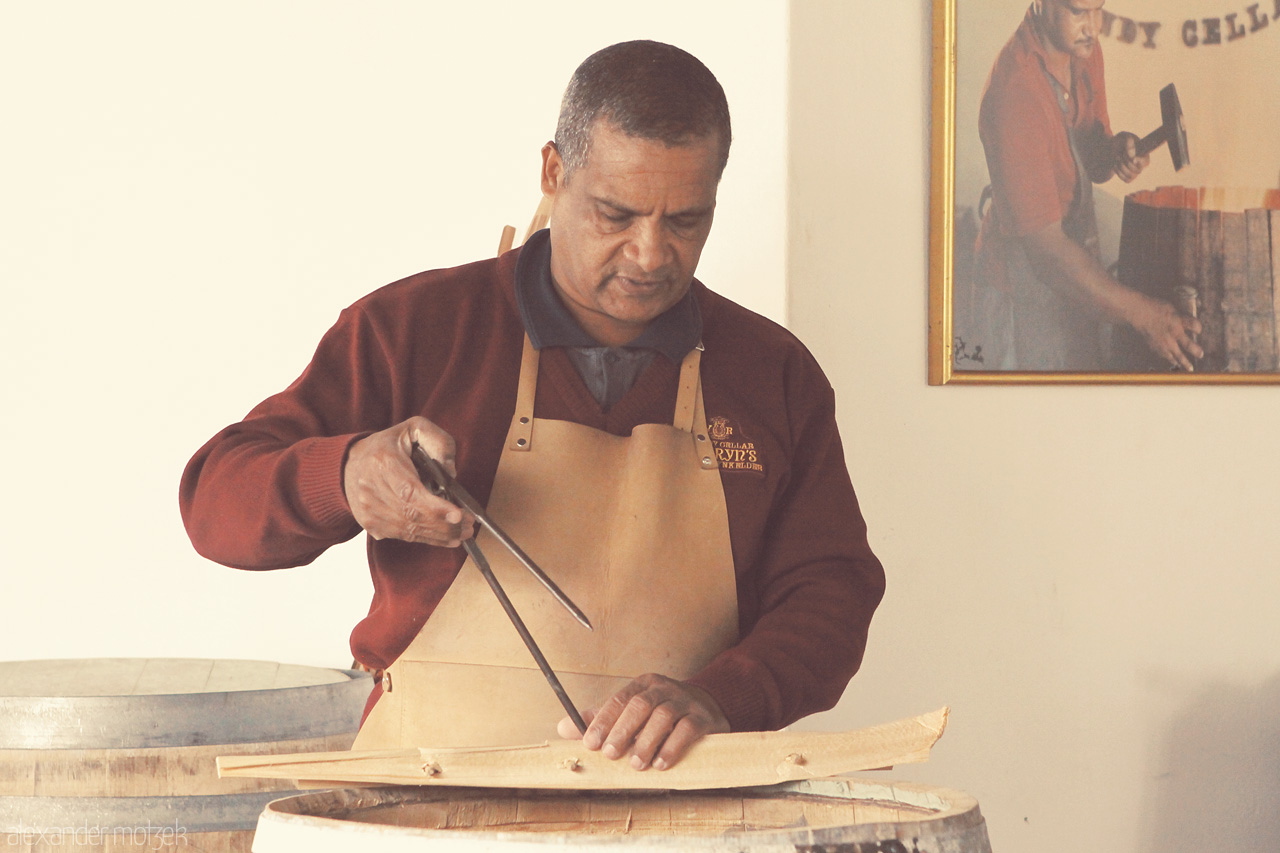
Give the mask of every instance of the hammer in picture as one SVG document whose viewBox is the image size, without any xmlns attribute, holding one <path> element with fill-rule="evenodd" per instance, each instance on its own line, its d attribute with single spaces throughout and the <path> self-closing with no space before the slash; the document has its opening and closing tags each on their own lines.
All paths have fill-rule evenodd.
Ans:
<svg viewBox="0 0 1280 853">
<path fill-rule="evenodd" d="M 1139 156 L 1145 155 L 1167 142 L 1175 170 L 1180 170 L 1190 162 L 1186 130 L 1183 120 L 1183 114 L 1175 86 L 1171 83 L 1160 91 L 1160 98 L 1162 117 L 1162 126 L 1138 142 L 1136 151 Z"/>
</svg>

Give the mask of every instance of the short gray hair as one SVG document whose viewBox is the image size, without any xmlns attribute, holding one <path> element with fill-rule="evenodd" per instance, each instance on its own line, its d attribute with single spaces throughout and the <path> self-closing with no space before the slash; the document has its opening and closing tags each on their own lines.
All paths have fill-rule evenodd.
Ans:
<svg viewBox="0 0 1280 853">
<path fill-rule="evenodd" d="M 596 122 L 601 119 L 628 136 L 658 141 L 668 146 L 678 146 L 714 136 L 719 141 L 719 177 L 727 162 L 732 137 L 728 105 L 722 88 L 710 70 L 694 56 L 678 48 L 658 42 L 641 40 L 616 44 L 592 54 L 575 71 L 564 94 L 555 137 L 555 145 L 564 164 L 566 177 L 587 162 L 591 135 Z"/>
</svg>

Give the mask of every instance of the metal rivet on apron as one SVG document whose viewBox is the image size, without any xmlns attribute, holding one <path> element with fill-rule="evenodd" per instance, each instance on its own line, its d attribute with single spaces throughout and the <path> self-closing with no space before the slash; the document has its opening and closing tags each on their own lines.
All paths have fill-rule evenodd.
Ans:
<svg viewBox="0 0 1280 853">
<path fill-rule="evenodd" d="M 521 417 L 520 419 L 520 423 L 523 424 L 528 424 L 530 419 L 527 417 Z"/>
<path fill-rule="evenodd" d="M 521 438 L 516 441 L 517 446 L 523 447 L 527 444 L 526 439 Z"/>
<path fill-rule="evenodd" d="M 705 442 L 708 438 L 704 435 L 700 434 L 698 435 L 697 436 L 697 440 L 701 442 Z"/>
<path fill-rule="evenodd" d="M 704 457 L 702 460 L 702 464 L 705 466 L 709 466 L 712 461 L 710 457 Z"/>
<path fill-rule="evenodd" d="M 381 683 L 383 692 L 388 694 L 392 692 L 392 681 L 390 671 L 383 671 L 381 679 Z"/>
</svg>

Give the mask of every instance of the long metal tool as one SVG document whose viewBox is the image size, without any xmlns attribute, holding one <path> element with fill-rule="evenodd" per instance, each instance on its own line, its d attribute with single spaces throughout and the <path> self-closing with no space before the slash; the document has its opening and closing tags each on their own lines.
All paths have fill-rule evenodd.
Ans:
<svg viewBox="0 0 1280 853">
<path fill-rule="evenodd" d="M 546 679 L 557 696 L 561 704 L 581 734 L 586 734 L 586 724 L 539 648 L 494 574 L 486 559 L 473 538 L 463 541 L 464 548 L 482 574 L 492 590 Z"/>
<path fill-rule="evenodd" d="M 449 476 L 442 466 L 415 442 L 412 446 L 411 458 L 423 483 L 435 494 L 448 500 L 467 510 L 537 578 L 543 585 L 581 624 L 589 629 L 594 629 L 584 613 L 545 573 L 489 516 L 485 510 L 455 479 Z"/>
<path fill-rule="evenodd" d="M 467 509 L 513 553 L 583 625 L 590 629 L 591 625 L 579 608 L 510 539 L 495 526 L 475 500 L 433 459 L 415 442 L 412 448 L 411 457 L 421 480 L 437 496 L 443 497 Z M 461 543 L 483 576 L 565 710 L 581 734 L 586 733 L 586 724 L 508 597 L 473 537 Z"/>
</svg>

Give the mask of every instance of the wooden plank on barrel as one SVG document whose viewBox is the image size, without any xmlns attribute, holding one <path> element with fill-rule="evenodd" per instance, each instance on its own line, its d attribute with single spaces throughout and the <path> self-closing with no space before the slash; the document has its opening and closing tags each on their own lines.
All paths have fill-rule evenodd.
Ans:
<svg viewBox="0 0 1280 853">
<path fill-rule="evenodd" d="M 517 823 L 533 825 L 544 831 L 572 831 L 590 824 L 591 804 L 587 799 L 554 800 L 523 797 L 518 799 L 516 819 Z"/>
<path fill-rule="evenodd" d="M 562 789 L 703 789 L 765 784 L 820 777 L 927 760 L 929 751 L 945 730 L 948 708 L 928 714 L 847 733 L 750 732 L 710 735 L 697 742 L 676 766 L 664 771 L 635 772 L 628 763 L 608 760 L 599 752 L 585 749 L 579 741 L 560 741 L 516 747 L 432 748 L 254 757 L 227 755 L 217 759 L 220 775 L 296 779 L 327 786 L 335 783 L 441 785 Z"/>
<path fill-rule="evenodd" d="M 1257 371 L 1274 372 L 1277 368 L 1277 329 L 1272 277 L 1270 220 L 1269 211 L 1259 208 L 1245 210 L 1246 238 L 1247 245 L 1245 261 L 1247 282 L 1251 349 L 1248 369 L 1252 372 Z"/>
<path fill-rule="evenodd" d="M 1225 321 L 1223 312 L 1222 215 L 1219 210 L 1208 207 L 1209 200 L 1207 192 L 1201 199 L 1202 206 L 1199 218 L 1199 273 L 1197 277 L 1201 294 L 1200 304 L 1202 309 L 1201 322 L 1203 328 L 1200 343 L 1205 353 L 1202 364 L 1204 370 L 1215 372 L 1224 370 L 1226 366 Z"/>
<path fill-rule="evenodd" d="M 673 798 L 671 810 L 675 824 L 676 834 L 721 835 L 729 831 L 741 831 L 751 826 L 746 799 L 740 796 L 716 795 L 707 794 L 694 798 Z M 803 806 L 797 802 L 785 817 L 786 824 L 762 824 L 776 826 L 781 825 L 792 826 L 804 823 Z M 696 808 L 692 806 L 693 801 L 698 804 Z"/>
<path fill-rule="evenodd" d="M 1195 288 L 1199 291 L 1198 283 L 1199 263 L 1199 211 L 1194 190 L 1188 190 L 1188 204 L 1179 210 L 1178 223 L 1178 284 Z"/>
<path fill-rule="evenodd" d="M 1223 308 L 1225 318 L 1226 370 L 1230 372 L 1245 372 L 1252 351 L 1247 314 L 1249 309 L 1248 282 L 1244 256 L 1247 250 L 1247 235 L 1245 219 L 1242 214 L 1224 211 L 1221 216 L 1222 228 Z"/>
<path fill-rule="evenodd" d="M 1171 188 L 1165 188 L 1165 192 L 1157 195 L 1166 203 L 1155 210 L 1155 229 L 1151 256 L 1147 274 L 1150 280 L 1145 292 L 1160 299 L 1170 302 L 1174 302 L 1174 289 L 1178 282 L 1182 212 L 1175 204 L 1182 199 L 1179 191 L 1176 203 Z"/>
<path fill-rule="evenodd" d="M 0 796 L 87 797 L 120 796 L 162 796 L 180 792 L 185 795 L 225 794 L 279 788 L 249 779 L 218 779 L 215 758 L 228 750 L 226 744 L 160 748 L 78 750 L 70 749 L 0 749 Z M 261 755 L 306 752 L 327 752 L 349 748 L 354 739 L 354 731 L 308 739 L 248 743 L 235 747 L 247 754 Z"/>
<path fill-rule="evenodd" d="M 618 834 L 629 832 L 633 821 L 633 807 L 629 796 L 614 796 L 590 799 L 590 825 L 594 831 Z"/>
<path fill-rule="evenodd" d="M 1151 260 L 1148 239 L 1148 235 L 1154 234 L 1155 224 L 1155 210 L 1149 205 L 1150 194 L 1144 192 L 1131 194 L 1125 198 L 1121 230 L 1122 237 L 1118 255 L 1117 277 L 1125 285 L 1147 294 L 1150 281 L 1147 271 Z"/>
<path fill-rule="evenodd" d="M 1246 230 L 1246 244 L 1245 263 L 1249 297 L 1249 311 L 1256 313 L 1270 313 L 1273 309 L 1271 274 L 1271 241 L 1269 212 L 1260 208 L 1255 208 L 1244 211 Z"/>
<path fill-rule="evenodd" d="M 1149 194 L 1145 191 L 1128 194 L 1124 200 L 1122 223 L 1116 277 L 1126 287 L 1145 293 L 1143 270 L 1146 262 L 1145 253 L 1151 210 L 1145 202 Z M 1111 339 L 1109 360 L 1112 368 L 1126 372 L 1146 370 L 1148 366 L 1148 352 L 1139 335 L 1129 326 L 1121 324 L 1115 328 Z"/>
<path fill-rule="evenodd" d="M 1195 294 L 1194 311 L 1198 319 L 1203 313 L 1204 294 L 1198 280 L 1200 243 L 1199 238 L 1199 190 L 1187 188 L 1184 193 L 1184 204 L 1179 213 L 1178 269 L 1178 285 L 1184 288 L 1190 288 Z M 1196 365 L 1197 369 L 1203 369 L 1203 360 L 1197 360 Z"/>
<path fill-rule="evenodd" d="M 744 829 L 753 830 L 802 826 L 817 828 L 854 823 L 856 819 L 855 805 L 849 801 L 824 802 L 806 798 L 793 798 L 787 799 L 752 797 L 741 797 Z"/>
</svg>

